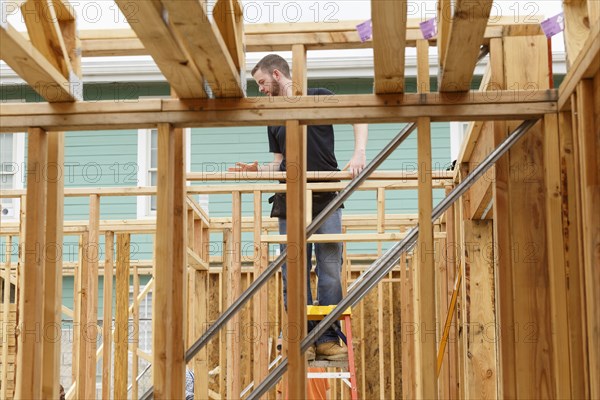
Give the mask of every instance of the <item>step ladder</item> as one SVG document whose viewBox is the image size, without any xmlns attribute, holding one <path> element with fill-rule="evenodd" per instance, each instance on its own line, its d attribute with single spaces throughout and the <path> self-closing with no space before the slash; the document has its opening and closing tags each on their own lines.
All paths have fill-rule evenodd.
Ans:
<svg viewBox="0 0 600 400">
<path fill-rule="evenodd" d="M 309 379 L 324 378 L 341 379 L 350 387 L 351 397 L 352 400 L 358 400 L 357 380 L 356 377 L 354 352 L 352 342 L 351 315 L 351 308 L 347 308 L 340 316 L 338 320 L 344 321 L 345 335 L 340 329 L 335 329 L 338 335 L 346 345 L 348 350 L 348 360 L 333 361 L 325 360 L 319 360 L 318 356 L 314 361 L 307 362 L 310 367 L 333 368 L 345 369 L 347 372 L 308 372 L 307 377 Z M 335 305 L 327 306 L 321 306 L 309 305 L 307 308 L 307 316 L 308 320 L 321 320 L 331 312 L 335 307 Z"/>
</svg>

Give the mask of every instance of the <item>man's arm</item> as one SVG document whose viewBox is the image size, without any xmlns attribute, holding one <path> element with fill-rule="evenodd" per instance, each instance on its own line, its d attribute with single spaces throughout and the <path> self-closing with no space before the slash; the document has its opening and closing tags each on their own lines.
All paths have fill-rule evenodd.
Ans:
<svg viewBox="0 0 600 400">
<path fill-rule="evenodd" d="M 236 167 L 232 167 L 227 170 L 233 172 L 247 172 L 245 171 L 254 172 L 260 172 L 267 171 L 265 172 L 275 171 L 279 171 L 280 164 L 283 160 L 283 155 L 279 153 L 274 153 L 274 158 L 272 162 L 260 166 L 257 160 L 252 163 L 246 163 L 236 162 Z"/>
<path fill-rule="evenodd" d="M 368 124 L 353 124 L 354 132 L 354 136 L 355 140 L 354 151 L 352 158 L 344 168 L 343 170 L 349 170 L 352 174 L 353 177 L 357 176 L 364 168 L 366 164 L 366 148 L 368 136 Z"/>
</svg>

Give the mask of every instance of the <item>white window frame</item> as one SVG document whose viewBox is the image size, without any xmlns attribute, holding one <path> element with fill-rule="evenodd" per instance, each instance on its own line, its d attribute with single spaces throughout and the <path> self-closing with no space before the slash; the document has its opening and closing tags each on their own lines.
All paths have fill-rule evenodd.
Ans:
<svg viewBox="0 0 600 400">
<path fill-rule="evenodd" d="M 472 122 L 464 121 L 466 122 L 450 122 L 450 138 L 451 162 L 458 159 L 459 154 L 460 150 L 465 139 L 471 127 Z"/>
<path fill-rule="evenodd" d="M 138 186 L 150 186 L 149 172 L 151 152 L 151 133 L 153 129 L 138 129 L 138 146 L 137 155 L 138 173 L 137 177 L 138 181 Z M 137 219 L 154 219 L 157 212 L 150 209 L 151 203 L 151 196 L 137 196 Z M 191 172 L 191 128 L 184 128 L 186 144 L 186 171 Z M 187 185 L 191 184 L 187 181 Z"/>
<path fill-rule="evenodd" d="M 25 160 L 25 133 L 21 132 L 12 133 L 13 137 L 12 143 L 13 149 L 13 160 L 9 161 L 15 163 L 17 167 L 17 171 L 15 173 L 14 183 L 12 189 L 24 189 L 25 169 L 26 169 Z M 19 220 L 20 216 L 20 197 L 15 198 L 4 198 L 0 199 L 0 204 L 5 205 L 10 205 L 13 211 L 10 216 L 0 216 L 1 220 L 7 222 L 15 222 Z"/>
</svg>

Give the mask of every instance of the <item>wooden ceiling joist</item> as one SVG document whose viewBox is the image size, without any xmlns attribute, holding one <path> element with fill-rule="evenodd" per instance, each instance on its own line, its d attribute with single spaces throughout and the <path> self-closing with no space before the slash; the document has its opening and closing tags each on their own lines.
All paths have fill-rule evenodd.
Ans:
<svg viewBox="0 0 600 400">
<path fill-rule="evenodd" d="M 58 16 L 63 17 L 64 12 L 56 13 L 53 0 L 27 0 L 21 4 L 21 13 L 25 21 L 31 42 L 62 75 L 68 79 L 72 71 L 71 63 L 59 23 Z M 67 18 L 72 16 L 67 13 Z"/>
<path fill-rule="evenodd" d="M 244 27 L 243 10 L 239 0 L 217 0 L 213 12 L 213 17 L 215 22 L 228 49 L 234 63 L 238 71 L 244 71 L 245 65 L 244 32 Z"/>
<path fill-rule="evenodd" d="M 483 42 L 486 28 L 494 0 L 457 0 L 448 35 L 444 58 L 440 60 L 439 91 L 452 92 L 469 91 L 481 45 Z"/>
<path fill-rule="evenodd" d="M 388 1 L 372 0 L 371 5 L 372 19 L 374 66 L 375 71 L 374 90 L 376 94 L 395 93 L 402 93 L 404 89 L 405 54 L 406 40 L 407 4 L 406 0 Z"/>
<path fill-rule="evenodd" d="M 70 80 L 65 77 L 55 66 L 51 64 L 39 50 L 20 33 L 13 28 L 9 23 L 0 24 L 0 57 L 8 65 L 42 97 L 49 102 L 70 102 L 82 100 L 82 94 L 83 88 L 80 81 Z"/>
<path fill-rule="evenodd" d="M 509 119 L 520 120 L 539 117 L 544 114 L 557 112 L 557 90 L 541 90 L 537 91 L 496 91 L 492 94 L 484 92 L 452 93 L 422 93 L 395 95 L 335 95 L 335 101 L 325 101 L 314 96 L 303 96 L 292 102 L 282 97 L 269 98 L 263 97 L 235 99 L 187 100 L 141 100 L 135 103 L 116 103 L 112 101 L 63 105 L 33 104 L 3 104 L 0 108 L 0 132 L 20 131 L 25 127 L 33 125 L 52 131 L 59 131 L 143 128 L 154 127 L 159 123 L 168 122 L 178 127 L 255 126 L 280 125 L 291 119 L 299 119 L 301 124 L 344 123 L 378 123 L 411 122 L 420 116 L 428 116 L 435 122 Z"/>
<path fill-rule="evenodd" d="M 565 21 L 565 29 L 566 33 L 565 38 L 565 45 L 567 53 L 567 58 L 569 65 L 573 64 L 580 52 L 590 32 L 590 19 L 588 13 L 587 0 L 563 0 L 563 6 Z"/>
<path fill-rule="evenodd" d="M 216 26 L 212 23 L 202 3 L 198 1 L 162 0 L 163 5 L 168 12 L 170 23 L 179 33 L 179 38 L 188 50 L 190 55 L 204 77 L 216 97 L 244 97 L 245 91 L 239 73 L 224 41 Z"/>
<path fill-rule="evenodd" d="M 191 58 L 179 44 L 177 39 L 167 23 L 163 18 L 162 4 L 157 0 L 115 0 L 121 10 L 139 39 L 152 57 L 172 88 L 180 98 L 203 98 L 207 97 L 201 75 Z M 133 8 L 137 12 L 130 12 Z"/>
</svg>

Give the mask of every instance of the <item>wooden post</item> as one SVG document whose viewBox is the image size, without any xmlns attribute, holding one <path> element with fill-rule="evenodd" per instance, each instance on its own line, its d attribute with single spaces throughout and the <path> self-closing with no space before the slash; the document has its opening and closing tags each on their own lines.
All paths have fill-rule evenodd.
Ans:
<svg viewBox="0 0 600 400">
<path fill-rule="evenodd" d="M 114 399 L 127 399 L 128 367 L 128 342 L 129 294 L 130 260 L 130 235 L 125 233 L 119 233 L 117 236 L 117 255 L 116 278 L 116 298 L 115 321 L 115 354 L 114 377 Z"/>
<path fill-rule="evenodd" d="M 254 326 L 258 326 L 258 338 L 254 338 L 254 365 L 253 376 L 255 385 L 264 380 L 268 372 L 269 357 L 268 354 L 268 340 L 269 336 L 268 325 L 268 290 L 266 286 L 257 293 L 253 299 L 254 321 Z M 267 265 L 267 261 L 264 256 L 268 251 L 268 245 L 261 242 L 260 237 L 262 233 L 262 193 L 259 191 L 254 191 L 254 268 L 255 280 L 263 272 Z"/>
<path fill-rule="evenodd" d="M 194 290 L 193 294 L 194 308 L 194 325 L 195 337 L 200 337 L 204 332 L 209 319 L 208 307 L 209 275 L 209 271 L 194 271 Z M 208 375 L 209 369 L 208 348 L 204 347 L 195 358 L 194 367 L 195 382 L 194 391 L 195 398 L 203 399 L 208 398 L 208 390 L 209 384 Z M 210 233 L 208 227 L 204 227 L 202 220 L 198 219 L 194 221 L 194 251 L 202 257 L 200 258 L 208 263 L 209 259 L 209 247 Z"/>
<path fill-rule="evenodd" d="M 499 308 L 505 307 L 509 302 L 513 302 L 513 326 L 507 329 L 513 329 L 514 344 L 510 351 L 515 354 L 514 369 L 516 381 L 515 398 L 557 398 L 554 383 L 557 378 L 552 363 L 555 350 L 552 344 L 551 304 L 549 283 L 547 225 L 545 218 L 546 212 L 543 151 L 544 135 L 539 124 L 529 130 L 525 136 L 511 148 L 508 154 L 509 167 L 507 184 L 509 205 L 507 214 L 500 214 L 496 223 L 503 225 L 509 222 L 509 232 L 509 248 L 498 247 L 504 257 L 508 257 L 512 266 L 507 269 L 511 276 L 504 276 L 507 280 L 501 280 L 499 285 L 512 286 L 512 297 L 500 299 Z M 505 81 L 508 89 L 535 84 L 541 89 L 548 88 L 547 39 L 543 36 L 529 37 L 504 37 L 504 65 Z M 511 347 L 510 336 L 501 336 L 508 339 L 500 344 Z M 503 370 L 508 370 L 512 365 L 502 365 Z M 508 124 L 509 132 L 517 124 Z M 511 397 L 509 392 L 503 397 Z"/>
<path fill-rule="evenodd" d="M 417 89 L 418 93 L 426 93 L 430 92 L 430 83 L 429 60 L 429 44 L 428 40 L 422 39 L 417 39 L 417 77 L 418 85 Z"/>
<path fill-rule="evenodd" d="M 4 295 L 3 297 L 2 312 L 3 317 L 2 322 L 4 328 L 3 331 L 2 354 L 1 358 L 2 362 L 1 380 L 2 384 L 0 390 L 0 398 L 4 399 L 8 398 L 8 360 L 9 346 L 11 341 L 12 335 L 8 336 L 8 325 L 11 305 L 10 302 L 10 289 L 12 246 L 12 236 L 8 236 L 6 241 L 5 254 L 5 264 L 3 281 Z"/>
<path fill-rule="evenodd" d="M 289 362 L 288 379 L 289 398 L 302 399 L 306 397 L 306 361 L 305 356 L 300 350 L 300 342 L 306 335 L 307 330 L 306 315 L 307 292 L 306 281 L 306 240 L 305 225 L 306 215 L 305 201 L 306 179 L 306 126 L 301 126 L 298 121 L 287 121 L 286 126 L 286 168 L 288 173 L 286 202 L 288 212 L 287 217 L 287 278 L 288 322 L 287 326 L 288 338 L 288 358 Z"/>
<path fill-rule="evenodd" d="M 417 376 L 417 397 L 432 399 L 437 399 L 437 372 L 436 368 L 437 358 L 436 352 L 435 297 L 435 277 L 433 231 L 431 219 L 432 209 L 431 142 L 430 119 L 426 117 L 418 118 L 418 154 L 419 186 L 418 190 L 419 204 L 419 236 L 416 250 L 418 265 L 415 272 L 417 285 L 418 300 L 415 319 L 419 326 L 416 360 L 417 364 L 416 372 Z"/>
<path fill-rule="evenodd" d="M 48 135 L 48 162 L 46 218 L 46 241 L 44 281 L 44 303 L 43 330 L 44 334 L 42 370 L 42 398 L 58 398 L 59 394 L 60 368 L 60 351 L 62 292 L 62 254 L 64 211 L 64 132 L 53 132 Z M 47 337 L 48 332 L 52 332 L 51 337 Z"/>
<path fill-rule="evenodd" d="M 570 364 L 564 361 L 570 359 L 569 350 L 569 334 L 570 328 L 568 319 L 567 296 L 567 286 L 568 272 L 565 267 L 562 218 L 561 179 L 561 167 L 558 162 L 559 158 L 558 118 L 556 114 L 545 115 L 543 128 L 544 136 L 544 155 L 546 199 L 546 228 L 548 240 L 548 266 L 550 282 L 550 291 L 552 315 L 552 336 L 554 351 L 553 365 L 556 372 L 555 390 L 559 398 L 567 398 L 571 396 L 571 383 Z"/>
<path fill-rule="evenodd" d="M 139 312 L 139 302 L 138 298 L 140 289 L 140 281 L 139 277 L 138 266 L 134 264 L 133 271 L 133 291 L 132 296 L 133 302 L 132 306 L 133 332 L 129 335 L 132 343 L 131 368 L 131 399 L 135 400 L 139 399 L 138 391 L 138 383 L 137 379 L 139 367 L 139 359 L 138 355 L 139 343 L 139 329 L 140 325 Z"/>
<path fill-rule="evenodd" d="M 579 150 L 573 134 L 573 121 L 571 112 L 560 112 L 559 117 L 559 128 L 561 180 L 561 209 L 563 210 L 562 223 L 565 268 L 569 273 L 568 302 L 568 312 L 569 326 L 572 332 L 576 332 L 585 326 L 585 311 L 584 302 L 585 292 L 583 252 L 580 192 L 580 177 L 577 163 Z M 581 332 L 577 334 L 570 334 L 570 356 L 571 398 L 589 398 L 589 386 L 587 382 L 589 379 L 587 353 L 584 343 L 587 333 Z M 572 104 L 572 110 L 576 112 L 576 104 Z"/>
<path fill-rule="evenodd" d="M 185 372 L 185 342 L 186 292 L 185 288 L 186 276 L 186 256 L 185 245 L 186 241 L 185 184 L 185 136 L 181 129 L 174 129 L 171 125 L 160 123 L 158 127 L 157 228 L 155 246 L 156 263 L 154 309 L 154 315 L 163 317 L 153 319 L 153 342 L 154 394 L 156 399 L 184 398 Z"/>
<path fill-rule="evenodd" d="M 229 286 L 227 302 L 228 307 L 240 296 L 242 291 L 241 284 L 241 220 L 242 216 L 241 193 L 237 191 L 232 193 L 232 239 L 231 250 L 232 262 L 231 267 L 228 271 L 227 281 Z M 240 363 L 241 353 L 241 319 L 239 313 L 232 317 L 227 327 L 227 399 L 240 399 L 241 387 Z"/>
<path fill-rule="evenodd" d="M 465 240 L 463 246 L 466 273 L 464 281 L 467 292 L 467 307 L 466 322 L 463 326 L 463 333 L 466 337 L 467 346 L 466 350 L 468 355 L 465 360 L 465 374 L 468 381 L 465 382 L 466 398 L 495 398 L 497 392 L 496 363 L 496 322 L 494 316 L 495 303 L 492 295 L 494 276 L 492 225 L 488 221 L 464 221 Z"/>
<path fill-rule="evenodd" d="M 84 259 L 82 273 L 82 282 L 85 281 L 85 286 L 82 286 L 82 298 L 81 311 L 86 307 L 85 318 L 80 319 L 80 349 L 78 381 L 78 398 L 96 398 L 96 353 L 98 332 L 97 317 L 98 287 L 99 224 L 100 212 L 100 197 L 96 195 L 90 195 L 90 202 L 89 225 L 87 239 L 82 252 Z"/>
<path fill-rule="evenodd" d="M 222 313 L 229 306 L 228 302 L 230 287 L 228 279 L 232 266 L 232 234 L 231 229 L 225 229 L 223 232 L 223 241 L 222 245 L 223 263 L 222 271 L 219 276 L 220 280 L 220 306 L 219 313 Z M 220 340 L 219 363 L 220 369 L 219 380 L 220 394 L 222 398 L 228 398 L 228 384 L 229 380 L 227 379 L 228 351 L 228 336 L 226 332 L 222 330 L 220 333 Z M 229 328 L 225 327 L 227 331 Z"/>
<path fill-rule="evenodd" d="M 113 317 L 112 310 L 113 288 L 114 252 L 114 232 L 110 231 L 105 233 L 105 254 L 104 277 L 103 300 L 103 345 L 102 368 L 102 400 L 110 400 L 110 390 L 112 358 L 112 321 Z"/>
<path fill-rule="evenodd" d="M 306 49 L 304 45 L 300 44 L 295 44 L 297 45 L 292 45 L 292 68 L 293 72 L 292 76 L 293 82 L 293 96 L 303 96 L 307 94 L 307 79 L 306 56 Z"/>
<path fill-rule="evenodd" d="M 16 388 L 15 397 L 25 399 L 36 399 L 41 398 L 42 381 L 42 326 L 43 318 L 42 307 L 44 262 L 45 258 L 43 251 L 45 245 L 46 199 L 46 182 L 42 175 L 44 169 L 47 165 L 48 142 L 47 133 L 39 128 L 29 128 L 28 133 L 27 188 L 27 214 L 24 247 L 24 265 L 22 269 L 20 282 L 25 283 L 20 289 L 19 331 L 18 342 Z"/>
<path fill-rule="evenodd" d="M 463 399 L 467 398 L 470 376 L 467 372 L 468 370 L 466 366 L 468 359 L 467 351 L 468 347 L 469 309 L 470 306 L 469 289 L 470 270 L 468 269 L 469 265 L 466 261 L 464 255 L 464 249 L 461 248 L 460 266 L 462 277 L 460 284 L 458 298 L 460 310 L 458 314 L 461 318 L 457 318 L 457 324 L 460 328 L 458 342 L 458 370 L 459 392 L 459 398 Z M 467 218 L 468 213 L 470 209 L 470 193 L 468 190 L 460 199 L 458 203 L 456 216 L 457 226 L 459 226 L 459 232 L 457 236 L 462 247 L 467 242 L 467 238 L 464 226 L 464 222 Z M 459 181 L 462 181 L 468 174 L 468 165 L 462 162 L 459 167 Z"/>
<path fill-rule="evenodd" d="M 406 256 L 404 253 L 401 258 L 402 280 L 402 324 L 401 328 L 402 348 L 402 392 L 405 399 L 414 399 L 416 396 L 416 342 L 418 338 L 414 337 L 419 335 L 417 322 L 415 320 L 415 301 L 414 268 L 411 262 L 407 262 Z"/>
<path fill-rule="evenodd" d="M 450 304 L 457 274 L 457 249 L 456 234 L 455 211 L 455 207 L 453 204 L 446 213 L 446 250 L 445 248 L 447 275 L 447 280 L 445 284 L 446 290 L 446 303 Z M 455 322 L 450 326 L 450 331 L 446 354 L 447 361 L 442 369 L 442 373 L 446 374 L 446 378 L 448 381 L 449 390 L 448 399 L 458 399 L 458 381 L 457 374 L 458 358 L 457 354 L 458 322 L 458 311 L 455 311 L 453 317 Z M 452 186 L 446 186 L 446 196 L 452 191 Z"/>
<path fill-rule="evenodd" d="M 74 304 L 73 313 L 73 349 L 76 350 L 72 352 L 72 379 L 76 384 L 77 380 L 77 373 L 79 369 L 80 328 L 81 306 L 81 285 L 82 287 L 81 271 L 83 268 L 84 257 L 83 256 L 84 236 L 85 232 L 79 236 L 78 247 L 78 260 L 75 266 L 74 271 L 73 299 Z"/>
<path fill-rule="evenodd" d="M 594 79 L 585 79 L 579 82 L 577 89 L 577 121 L 578 127 L 577 134 L 579 153 L 581 187 L 583 254 L 586 292 L 587 315 L 587 334 L 589 357 L 590 385 L 590 398 L 600 398 L 600 379 L 595 372 L 600 370 L 600 339 L 598 333 L 600 329 L 600 309 L 594 305 L 600 304 L 600 272 L 597 268 L 600 264 L 600 211 L 598 207 L 600 200 L 600 160 L 600 142 L 598 133 L 600 129 L 597 113 L 600 108 L 600 73 L 597 73 Z"/>
<path fill-rule="evenodd" d="M 88 312 L 89 312 L 88 302 L 89 286 L 89 265 L 88 250 L 90 246 L 89 239 L 89 230 L 87 230 L 81 235 L 80 250 L 79 289 L 77 293 L 79 300 L 79 323 L 76 329 L 78 330 L 79 336 L 77 356 L 78 361 L 76 372 L 76 381 L 77 385 L 76 389 L 77 397 L 82 398 L 86 398 L 87 370 L 87 355 L 90 349 L 87 337 L 87 328 L 90 323 Z"/>
<path fill-rule="evenodd" d="M 499 377 L 498 398 L 516 398 L 516 364 L 514 349 L 515 342 L 514 329 L 514 312 L 512 278 L 512 267 L 510 254 L 511 238 L 511 231 L 510 222 L 507 217 L 510 213 L 509 194 L 508 190 L 509 180 L 509 157 L 507 153 L 495 163 L 495 178 L 492 189 L 494 205 L 493 207 L 494 237 L 497 244 L 497 253 L 494 258 L 497 273 L 495 283 L 496 293 L 498 329 L 499 335 L 502 339 L 498 345 L 499 366 L 498 371 Z M 504 50 L 503 39 L 499 38 L 490 39 L 490 61 L 492 72 L 489 87 L 495 87 L 499 90 L 506 88 L 504 68 Z M 494 138 L 494 146 L 499 145 L 507 136 L 506 122 L 495 121 L 493 126 Z"/>
</svg>

